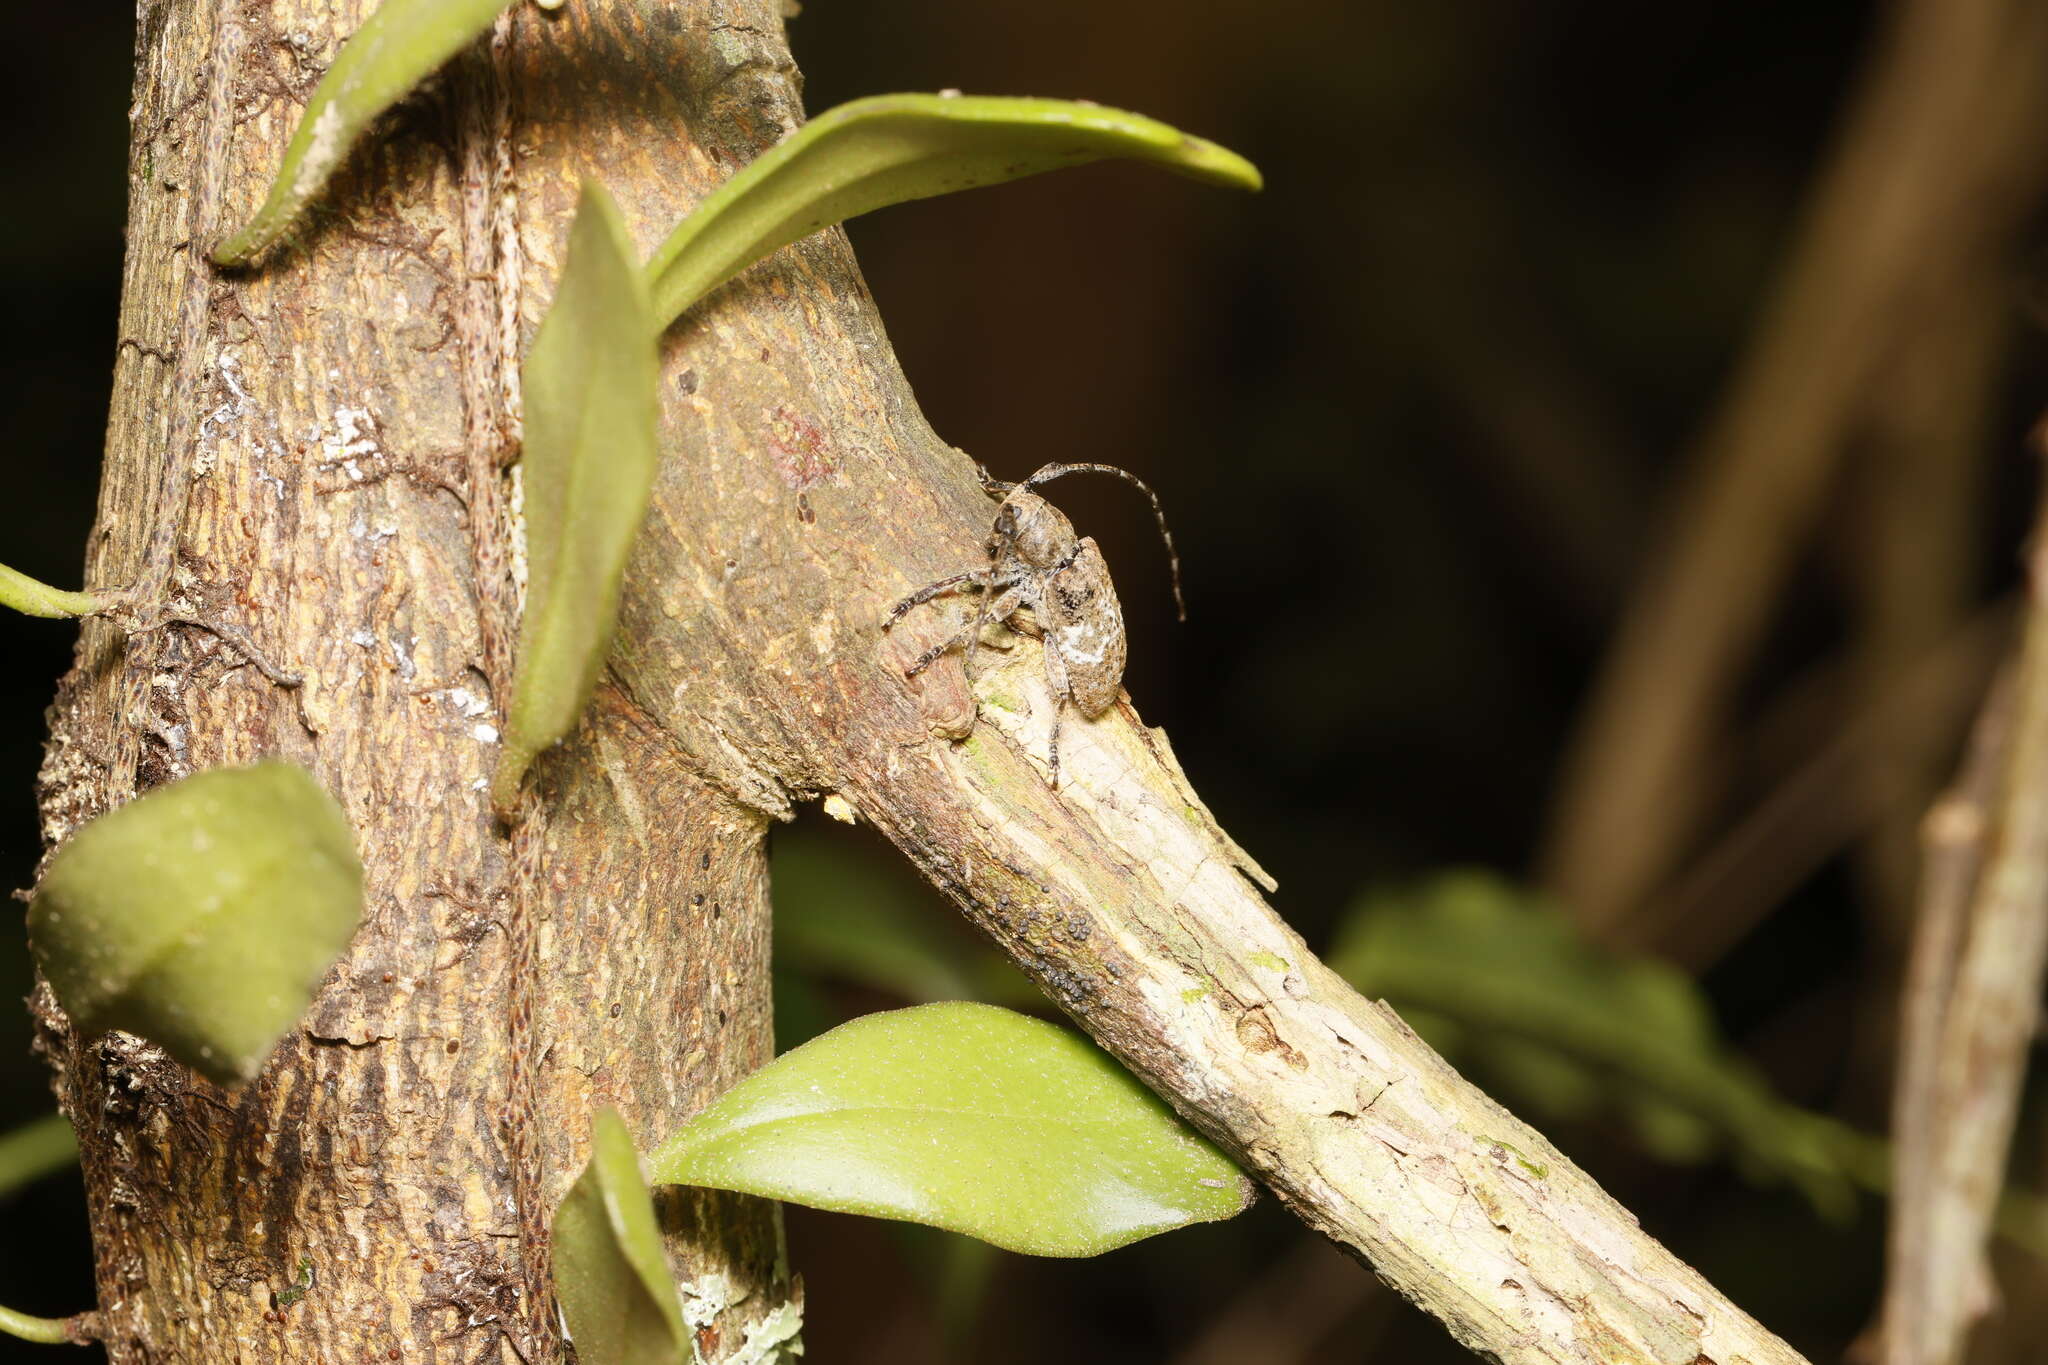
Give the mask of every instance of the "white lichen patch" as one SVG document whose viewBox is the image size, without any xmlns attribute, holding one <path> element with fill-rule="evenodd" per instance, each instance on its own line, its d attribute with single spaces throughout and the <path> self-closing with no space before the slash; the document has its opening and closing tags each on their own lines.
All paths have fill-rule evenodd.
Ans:
<svg viewBox="0 0 2048 1365">
<path fill-rule="evenodd" d="M 198 430 L 192 476 L 196 478 L 208 476 L 216 466 L 219 443 L 225 439 L 225 429 L 240 426 L 250 407 L 249 396 L 243 382 L 239 359 L 231 350 L 223 349 L 215 359 L 213 372 L 226 396 L 201 422 Z"/>
<path fill-rule="evenodd" d="M 442 690 L 438 695 L 456 709 L 463 716 L 471 719 L 489 714 L 490 709 L 489 702 L 461 686 Z"/>
<path fill-rule="evenodd" d="M 802 1356 L 805 1351 L 801 1340 L 802 1306 L 798 1302 L 786 1301 L 764 1319 L 748 1327 L 741 1349 L 727 1358 L 725 1365 L 783 1365 Z"/>
<path fill-rule="evenodd" d="M 785 1365 L 802 1356 L 802 1302 L 790 1299 L 746 1329 L 741 1345 L 723 1358 L 723 1365 Z M 693 1281 L 683 1281 L 680 1285 L 684 1322 L 691 1332 L 693 1365 L 710 1365 L 697 1342 L 704 1329 L 715 1327 L 720 1316 L 751 1297 L 745 1289 L 735 1294 L 731 1283 L 723 1274 L 711 1273 Z"/>
<path fill-rule="evenodd" d="M 334 408 L 331 430 L 317 429 L 309 435 L 322 449 L 322 469 L 337 470 L 351 483 L 360 483 L 371 477 L 372 462 L 381 461 L 384 455 L 380 440 L 377 420 L 367 408 L 345 405 Z"/>
<path fill-rule="evenodd" d="M 680 1283 L 683 1318 L 691 1336 L 693 1365 L 704 1365 L 705 1358 L 696 1343 L 704 1329 L 714 1327 L 719 1316 L 735 1303 L 730 1283 L 723 1274 L 712 1273 L 695 1280 L 686 1280 Z"/>
</svg>

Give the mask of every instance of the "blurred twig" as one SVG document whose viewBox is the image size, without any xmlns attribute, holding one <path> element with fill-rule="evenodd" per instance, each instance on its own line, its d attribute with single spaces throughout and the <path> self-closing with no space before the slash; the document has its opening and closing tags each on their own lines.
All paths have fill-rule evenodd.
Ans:
<svg viewBox="0 0 2048 1365">
<path fill-rule="evenodd" d="M 1690 778 L 1706 752 L 1739 669 L 1758 639 L 1834 473 L 1892 360 L 1921 324 L 1923 311 L 1981 262 L 2002 259 L 2048 168 L 2041 116 L 2048 89 L 2048 9 L 2030 0 L 1900 0 L 1882 51 L 1864 80 L 1770 309 L 1674 500 L 1667 533 L 1621 625 L 1567 757 L 1542 862 L 1543 879 L 1593 932 L 1604 933 L 1662 880 L 1697 829 L 1705 795 Z"/>
<path fill-rule="evenodd" d="M 1857 448 L 1851 571 L 1858 599 L 1853 661 L 1859 694 L 1873 702 L 1893 691 L 1897 680 L 1953 637 L 1976 589 L 1989 423 L 2015 314 L 2005 271 L 1981 259 L 1953 289 L 1930 301 L 1875 390 L 1869 428 Z M 1911 937 L 1919 869 L 1918 823 L 1946 779 L 1968 713 L 1958 705 L 1932 715 L 1898 716 L 1887 743 L 1873 750 L 1864 780 L 1899 794 L 1862 846 L 1860 899 L 1892 977 Z M 1896 980 L 1884 981 L 1886 999 L 1896 999 Z"/>
<path fill-rule="evenodd" d="M 2035 1032 L 2048 942 L 2048 630 L 2048 498 L 2044 510 L 2030 555 L 2030 603 L 2012 697 L 1988 705 L 1958 790 L 1929 813 L 1920 920 L 1909 965 L 1902 1061 L 1894 1105 L 1896 1198 L 1882 1320 L 1885 1365 L 1949 1365 L 1960 1358 L 1969 1327 L 1990 1305 L 1985 1250 L 2012 1132 L 2027 1049 Z"/>
<path fill-rule="evenodd" d="M 1713 964 L 1821 865 L 1915 797 L 1911 776 L 1918 756 L 1966 716 L 1995 660 L 2010 641 L 2012 615 L 2008 605 L 1986 608 L 1928 654 L 1892 675 L 1884 692 L 1874 696 L 1684 872 L 1670 890 L 1643 903 L 1640 912 L 1617 924 L 1607 937 L 1616 947 L 1651 950 L 1691 969 Z"/>
</svg>

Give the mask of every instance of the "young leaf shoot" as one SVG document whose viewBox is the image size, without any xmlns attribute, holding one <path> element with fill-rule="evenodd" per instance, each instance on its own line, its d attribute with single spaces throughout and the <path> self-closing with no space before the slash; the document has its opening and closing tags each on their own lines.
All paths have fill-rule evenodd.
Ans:
<svg viewBox="0 0 2048 1365">
<path fill-rule="evenodd" d="M 302 768 L 271 760 L 250 767 L 204 771 L 153 791 L 82 827 L 53 857 L 27 913 L 30 936 L 40 968 L 82 1036 L 119 1028 L 143 1036 L 216 1083 L 233 1086 L 253 1077 L 280 1036 L 299 1018 L 324 974 L 355 931 L 362 904 L 362 874 L 349 821 L 329 794 Z"/>
<path fill-rule="evenodd" d="M 1232 1217 L 1250 1204 L 1253 1187 L 1237 1168 L 1109 1057 L 1069 1030 L 989 1005 L 949 1002 L 866 1015 L 794 1049 L 736 1086 L 660 1147 L 649 1160 L 654 1181 L 734 1190 L 827 1209 L 935 1225 L 1029 1255 L 1088 1257 L 1179 1226 Z"/>
<path fill-rule="evenodd" d="M 559 1206 L 553 1226 L 552 1255 L 557 1296 L 579 1359 L 609 1365 L 672 1365 L 695 1358 L 633 1141 L 617 1111 L 606 1107 L 594 1116 L 590 1160 Z"/>
<path fill-rule="evenodd" d="M 646 514 L 656 463 L 658 361 L 643 278 L 616 206 L 594 182 L 583 189 L 556 298 L 536 333 L 523 373 L 525 436 L 522 465 L 528 558 L 528 587 L 506 727 L 492 797 L 500 812 L 509 814 L 532 757 L 570 731 L 596 684 L 614 628 L 620 588 L 633 538 Z"/>
<path fill-rule="evenodd" d="M 341 49 L 312 94 L 263 205 L 241 230 L 214 251 L 212 259 L 221 266 L 241 266 L 282 237 L 335 171 L 364 130 L 380 114 L 489 27 L 512 0 L 385 0 Z"/>
<path fill-rule="evenodd" d="M 833 224 L 890 205 L 1115 157 L 1137 159 L 1213 184 L 1255 190 L 1263 183 L 1255 166 L 1232 151 L 1143 116 L 1082 102 L 1024 98 L 897 94 L 864 98 L 829 110 L 750 163 L 702 201 L 657 250 L 649 265 L 657 321 L 663 329 L 706 294 L 765 255 Z"/>
</svg>

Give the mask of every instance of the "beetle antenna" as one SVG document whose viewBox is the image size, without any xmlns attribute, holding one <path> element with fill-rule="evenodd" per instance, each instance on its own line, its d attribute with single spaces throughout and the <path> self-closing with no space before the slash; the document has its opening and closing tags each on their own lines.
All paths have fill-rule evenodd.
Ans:
<svg viewBox="0 0 2048 1365">
<path fill-rule="evenodd" d="M 1145 482 L 1127 470 L 1102 463 L 1050 463 L 1043 466 L 1020 484 L 1009 486 L 1030 489 L 1068 474 L 1093 472 L 1116 476 L 1133 485 L 1150 501 L 1161 537 L 1169 558 L 1172 588 L 1180 621 L 1187 620 L 1181 585 L 1180 563 L 1158 496 Z"/>
<path fill-rule="evenodd" d="M 1006 496 L 1019 485 L 994 478 L 985 464 L 977 462 L 976 467 L 977 478 L 983 491 L 993 498 L 1000 499 Z"/>
</svg>

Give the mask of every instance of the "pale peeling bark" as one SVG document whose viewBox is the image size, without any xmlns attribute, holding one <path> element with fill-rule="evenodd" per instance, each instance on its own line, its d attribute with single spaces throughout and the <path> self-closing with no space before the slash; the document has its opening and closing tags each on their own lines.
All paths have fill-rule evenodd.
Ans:
<svg viewBox="0 0 2048 1365">
<path fill-rule="evenodd" d="M 125 347 L 93 578 L 182 593 L 194 614 L 241 624 L 306 685 L 281 689 L 207 633 L 183 627 L 129 644 L 94 625 L 56 716 L 47 801 L 53 839 L 86 815 L 184 768 L 275 752 L 309 763 L 363 828 L 373 890 L 368 924 L 307 1025 L 244 1097 L 221 1097 L 133 1045 L 76 1045 L 48 1015 L 96 1204 L 103 1298 L 117 1359 L 475 1359 L 477 1333 L 507 1327 L 531 1360 L 550 1356 L 538 1222 L 576 1166 L 590 1104 L 618 1102 L 644 1141 L 765 1056 L 763 833 L 798 800 L 834 792 L 890 836 L 1095 1036 L 1262 1177 L 1294 1210 L 1499 1361 L 1791 1362 L 1798 1358 L 1661 1247 L 1544 1140 L 1456 1076 L 1388 1010 L 1361 999 L 1317 962 L 1246 881 L 1257 874 L 1125 701 L 1095 723 L 1067 717 L 1060 791 L 1044 780 L 1052 710 L 1035 641 L 987 653 L 978 727 L 956 657 L 907 683 L 902 662 L 956 619 L 936 607 L 881 635 L 886 604 L 917 582 L 976 563 L 994 506 L 916 412 L 840 233 L 807 240 L 709 299 L 667 342 L 661 481 L 631 574 L 610 678 L 576 738 L 545 759 L 513 840 L 493 834 L 482 797 L 511 624 L 500 458 L 514 437 L 512 362 L 549 296 L 578 175 L 605 179 L 644 250 L 703 193 L 799 117 L 780 21 L 765 4 L 581 0 L 553 18 L 526 6 L 330 194 L 337 218 L 259 276 L 218 280 L 195 255 L 255 198 L 302 95 L 300 24 L 308 76 L 360 9 L 281 5 L 260 31 L 240 27 L 241 6 L 168 5 L 146 15 Z M 709 1198 L 671 1206 L 675 1258 L 696 1306 L 746 1296 L 698 1337 L 712 1358 L 758 1355 L 746 1327 L 783 1305 L 772 1223 L 755 1205 Z M 318 1290 L 273 1323 L 261 1309 L 304 1253 L 320 1267 Z"/>
</svg>

